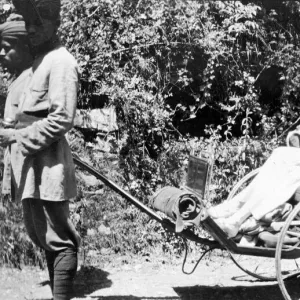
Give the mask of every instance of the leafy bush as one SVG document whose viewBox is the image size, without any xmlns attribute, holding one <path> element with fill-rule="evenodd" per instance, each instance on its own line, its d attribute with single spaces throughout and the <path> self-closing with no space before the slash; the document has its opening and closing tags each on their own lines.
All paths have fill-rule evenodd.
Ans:
<svg viewBox="0 0 300 300">
<path fill-rule="evenodd" d="M 221 202 L 226 198 L 233 185 L 249 171 L 262 165 L 272 150 L 283 143 L 286 132 L 297 124 L 298 118 L 299 84 L 299 1 L 282 1 L 278 7 L 267 1 L 227 1 L 125 0 L 111 1 L 74 0 L 63 1 L 61 34 L 63 42 L 78 60 L 82 73 L 78 107 L 87 109 L 107 105 L 115 105 L 120 129 L 117 135 L 105 137 L 110 146 L 110 153 L 103 153 L 96 144 L 98 136 L 74 131 L 69 135 L 73 150 L 110 178 L 144 203 L 149 204 L 148 197 L 157 189 L 166 185 L 181 186 L 189 154 L 192 150 L 197 152 L 214 148 L 215 161 L 209 194 L 208 204 Z M 156 247 L 166 251 L 182 251 L 182 244 L 162 230 L 158 225 L 114 193 L 100 184 L 93 187 L 87 185 L 79 175 L 79 195 L 73 206 L 73 219 L 84 238 L 84 251 L 95 260 L 101 252 L 126 253 L 147 253 Z"/>
<path fill-rule="evenodd" d="M 0 264 L 5 264 L 19 268 L 20 268 L 24 265 L 37 265 L 44 269 L 44 255 L 39 248 L 35 246 L 29 238 L 26 232 L 22 217 L 22 210 L 20 205 L 9 201 L 6 199 L 0 202 Z"/>
</svg>

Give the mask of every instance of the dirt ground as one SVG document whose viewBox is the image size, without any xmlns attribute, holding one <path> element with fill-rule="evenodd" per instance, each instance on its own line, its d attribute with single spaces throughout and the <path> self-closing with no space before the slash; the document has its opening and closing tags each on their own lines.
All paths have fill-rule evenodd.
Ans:
<svg viewBox="0 0 300 300">
<path fill-rule="evenodd" d="M 220 257 L 211 257 L 201 262 L 195 272 L 191 275 L 184 275 L 179 262 L 160 260 L 153 258 L 137 258 L 129 263 L 126 259 L 116 257 L 113 263 L 104 264 L 101 268 L 97 266 L 81 266 L 76 277 L 73 300 L 113 300 L 142 300 L 146 299 L 157 300 L 165 299 L 202 300 L 260 300 L 282 300 L 283 298 L 276 282 L 262 282 L 242 273 L 228 258 Z M 9 268 L 0 268 L 0 300 L 22 299 L 31 300 L 51 300 L 51 295 L 47 272 L 38 268 L 25 267 L 21 270 Z M 191 270 L 195 262 L 190 261 L 185 270 Z M 251 265 L 254 258 L 249 257 L 248 261 Z"/>
</svg>

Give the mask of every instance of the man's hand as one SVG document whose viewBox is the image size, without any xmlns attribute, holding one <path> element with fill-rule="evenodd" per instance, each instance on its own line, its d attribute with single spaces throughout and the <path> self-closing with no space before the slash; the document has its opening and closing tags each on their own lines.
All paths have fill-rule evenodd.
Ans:
<svg viewBox="0 0 300 300">
<path fill-rule="evenodd" d="M 1 147 L 5 147 L 11 144 L 16 142 L 15 133 L 15 129 L 0 129 L 0 145 Z"/>
</svg>

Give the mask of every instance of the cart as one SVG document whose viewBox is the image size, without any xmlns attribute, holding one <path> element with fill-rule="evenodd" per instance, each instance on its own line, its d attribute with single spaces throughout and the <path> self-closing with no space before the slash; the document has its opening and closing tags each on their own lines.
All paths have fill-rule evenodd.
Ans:
<svg viewBox="0 0 300 300">
<path fill-rule="evenodd" d="M 200 216 L 200 220 L 205 230 L 211 237 L 207 237 L 207 233 L 203 238 L 190 229 L 185 229 L 181 232 L 177 234 L 184 239 L 206 246 L 207 250 L 202 254 L 193 271 L 206 253 L 215 249 L 219 249 L 228 251 L 230 257 L 237 266 L 247 274 L 257 279 L 265 281 L 278 281 L 280 289 L 285 300 L 300 299 L 300 227 L 300 194 L 296 193 L 294 197 L 297 202 L 289 216 L 284 223 L 279 235 L 276 248 L 255 247 L 242 246 L 231 239 L 226 234 L 208 215 L 205 208 L 201 210 Z M 76 165 L 93 175 L 134 205 L 140 210 L 161 224 L 165 229 L 175 233 L 175 223 L 168 218 L 161 217 L 158 213 L 135 198 L 116 184 L 104 176 L 98 171 L 83 161 L 77 156 L 73 154 L 73 158 Z M 190 155 L 188 170 L 191 180 L 187 182 L 187 188 L 194 191 L 199 194 L 199 190 L 204 191 L 209 172 L 209 164 L 203 164 L 203 159 Z M 227 199 L 229 200 L 254 178 L 260 170 L 258 169 L 251 172 L 235 185 Z M 285 235 L 296 237 L 297 242 L 291 245 L 285 244 Z M 257 257 L 255 261 L 259 260 L 258 264 L 250 263 L 248 258 L 248 264 L 242 258 L 253 256 Z M 260 269 L 261 265 L 272 260 L 273 268 L 268 267 Z M 201 182 L 199 186 L 199 179 L 201 176 Z M 204 166 L 205 172 L 202 171 Z M 185 272 L 183 263 L 183 271 Z"/>
</svg>

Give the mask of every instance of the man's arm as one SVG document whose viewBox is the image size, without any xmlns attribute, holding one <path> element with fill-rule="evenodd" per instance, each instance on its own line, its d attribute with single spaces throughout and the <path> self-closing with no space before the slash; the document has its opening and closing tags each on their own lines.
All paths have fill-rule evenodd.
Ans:
<svg viewBox="0 0 300 300">
<path fill-rule="evenodd" d="M 71 60 L 62 58 L 59 58 L 52 64 L 49 81 L 48 100 L 50 104 L 48 117 L 35 122 L 26 128 L 15 130 L 15 139 L 24 155 L 29 155 L 46 148 L 54 142 L 61 138 L 66 132 L 72 128 L 77 104 L 78 80 L 78 71 L 77 64 Z"/>
</svg>

